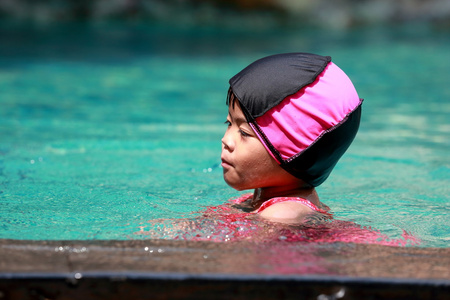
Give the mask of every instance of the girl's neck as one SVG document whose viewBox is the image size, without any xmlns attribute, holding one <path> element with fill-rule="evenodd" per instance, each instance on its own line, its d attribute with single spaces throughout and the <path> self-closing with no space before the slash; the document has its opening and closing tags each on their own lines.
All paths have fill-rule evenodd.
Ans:
<svg viewBox="0 0 450 300">
<path fill-rule="evenodd" d="M 264 202 L 273 198 L 280 197 L 299 197 L 305 199 L 318 206 L 320 201 L 317 193 L 314 187 L 300 187 L 297 185 L 293 186 L 282 186 L 278 187 L 258 188 L 254 190 L 252 202 L 252 206 L 256 208 L 260 206 Z"/>
</svg>

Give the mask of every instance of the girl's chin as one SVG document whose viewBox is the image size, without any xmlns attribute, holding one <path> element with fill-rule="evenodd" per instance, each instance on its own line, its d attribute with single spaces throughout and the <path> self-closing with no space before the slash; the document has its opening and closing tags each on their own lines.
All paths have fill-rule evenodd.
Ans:
<svg viewBox="0 0 450 300">
<path fill-rule="evenodd" d="M 238 180 L 234 180 L 230 178 L 227 177 L 225 173 L 224 175 L 224 180 L 229 186 L 238 191 L 244 190 L 246 188 L 242 188 L 242 186 L 240 185 Z"/>
</svg>

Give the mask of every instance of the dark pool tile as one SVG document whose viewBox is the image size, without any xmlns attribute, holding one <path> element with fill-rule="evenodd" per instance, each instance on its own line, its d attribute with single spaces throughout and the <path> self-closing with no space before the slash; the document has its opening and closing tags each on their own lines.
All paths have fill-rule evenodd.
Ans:
<svg viewBox="0 0 450 300">
<path fill-rule="evenodd" d="M 419 299 L 447 299 L 450 291 L 450 284 L 434 284 L 430 282 L 410 281 L 406 280 L 400 281 L 330 277 L 291 277 L 235 276 L 211 275 L 203 276 L 171 274 L 134 274 L 130 273 L 121 277 L 112 277 L 113 274 L 89 274 L 75 281 L 71 281 L 64 277 L 31 277 L 5 281 L 0 279 L 0 293 L 7 299 L 156 299 L 271 299 L 315 299 L 319 300 L 342 299 L 350 300 L 355 299 L 406 299 L 410 300 Z"/>
</svg>

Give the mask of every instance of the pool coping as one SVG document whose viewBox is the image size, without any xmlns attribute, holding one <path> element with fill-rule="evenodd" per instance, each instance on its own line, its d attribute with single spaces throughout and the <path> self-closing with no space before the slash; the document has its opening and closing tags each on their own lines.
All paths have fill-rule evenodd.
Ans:
<svg viewBox="0 0 450 300">
<path fill-rule="evenodd" d="M 287 243 L 274 244 L 193 242 L 158 240 L 109 241 L 46 241 L 0 240 L 0 299 L 91 299 L 121 299 L 133 295 L 132 299 L 207 299 L 298 299 L 298 294 L 305 295 L 304 299 L 347 299 L 363 299 L 367 297 L 374 299 L 444 299 L 450 295 L 450 248 L 395 247 L 375 245 L 344 244 L 324 245 L 295 245 Z M 276 256 L 280 253 L 306 256 L 306 260 L 287 262 Z M 322 254 L 317 257 L 307 255 L 314 251 Z"/>
</svg>

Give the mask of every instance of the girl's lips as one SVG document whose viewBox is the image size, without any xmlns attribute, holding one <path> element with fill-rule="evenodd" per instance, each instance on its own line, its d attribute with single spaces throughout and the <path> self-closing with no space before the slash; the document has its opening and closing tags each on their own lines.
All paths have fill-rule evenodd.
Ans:
<svg viewBox="0 0 450 300">
<path fill-rule="evenodd" d="M 226 159 L 222 158 L 221 159 L 222 162 L 221 165 L 223 168 L 227 168 L 232 167 L 232 164 L 227 161 Z"/>
</svg>

